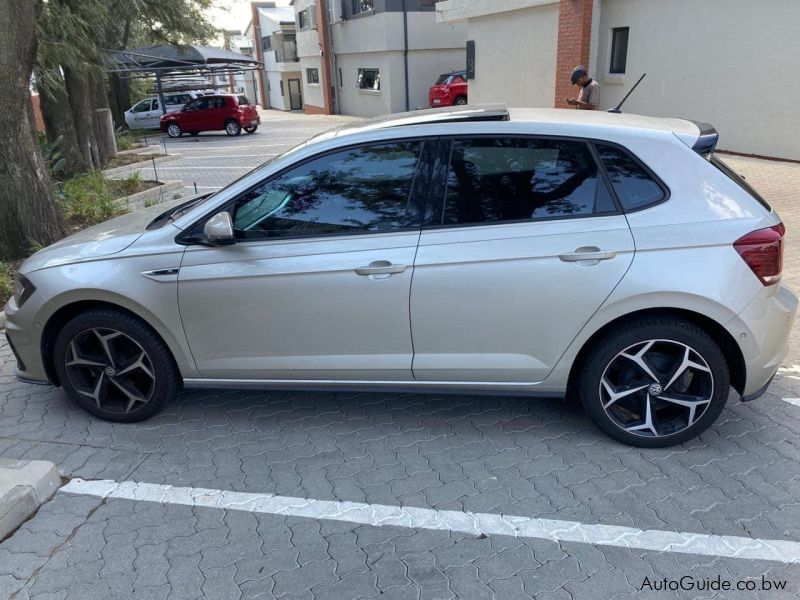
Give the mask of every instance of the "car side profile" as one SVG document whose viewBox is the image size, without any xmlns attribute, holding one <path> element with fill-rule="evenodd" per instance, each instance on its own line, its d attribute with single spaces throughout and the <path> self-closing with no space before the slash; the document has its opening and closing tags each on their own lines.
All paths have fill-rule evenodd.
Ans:
<svg viewBox="0 0 800 600">
<path fill-rule="evenodd" d="M 465 71 L 459 71 L 440 75 L 435 84 L 429 88 L 429 107 L 457 106 L 466 105 L 468 102 L 468 85 Z"/>
<path fill-rule="evenodd" d="M 77 234 L 34 254 L 19 267 L 16 292 L 6 305 L 8 337 L 22 380 L 60 385 L 79 406 L 104 419 L 131 422 L 151 417 L 183 387 L 477 393 L 576 398 L 603 431 L 624 443 L 655 448 L 685 442 L 711 427 L 731 395 L 749 401 L 763 394 L 785 355 L 798 301 L 781 279 L 784 227 L 775 211 L 713 153 L 718 134 L 710 126 L 683 120 L 583 111 L 468 106 L 420 111 L 363 121 L 320 135 L 265 164 L 216 193 L 128 214 Z"/>
<path fill-rule="evenodd" d="M 163 114 L 160 105 L 160 101 L 158 97 L 150 97 L 142 100 L 132 106 L 129 110 L 125 111 L 124 116 L 126 124 L 130 129 L 158 129 L 160 125 L 160 119 Z M 173 93 L 163 95 L 166 106 L 166 112 L 170 113 L 181 110 L 184 105 L 201 95 L 198 92 L 189 91 L 185 92 Z"/>
<path fill-rule="evenodd" d="M 179 111 L 163 115 L 160 119 L 160 129 L 174 139 L 185 133 L 195 135 L 204 131 L 224 130 L 229 136 L 239 136 L 242 130 L 250 134 L 256 131 L 260 122 L 260 117 L 256 109 L 244 95 L 219 94 L 217 95 L 206 95 L 196 99 L 186 105 Z"/>
</svg>

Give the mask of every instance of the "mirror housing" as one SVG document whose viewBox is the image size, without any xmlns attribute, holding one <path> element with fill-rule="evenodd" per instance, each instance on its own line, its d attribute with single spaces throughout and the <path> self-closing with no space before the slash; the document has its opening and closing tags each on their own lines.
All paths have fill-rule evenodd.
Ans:
<svg viewBox="0 0 800 600">
<path fill-rule="evenodd" d="M 231 245 L 235 244 L 235 236 L 230 212 L 222 211 L 207 220 L 203 228 L 203 232 L 209 244 L 216 246 Z"/>
</svg>

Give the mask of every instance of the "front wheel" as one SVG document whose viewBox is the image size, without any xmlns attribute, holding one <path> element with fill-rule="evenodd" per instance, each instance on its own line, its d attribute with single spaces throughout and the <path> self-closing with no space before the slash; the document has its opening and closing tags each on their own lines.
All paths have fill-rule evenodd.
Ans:
<svg viewBox="0 0 800 600">
<path fill-rule="evenodd" d="M 246 133 L 250 134 L 254 133 L 257 130 L 258 126 L 256 125 L 252 125 L 254 126 L 245 127 L 244 130 Z"/>
<path fill-rule="evenodd" d="M 240 135 L 242 129 L 240 124 L 236 120 L 231 119 L 226 123 L 225 128 L 226 133 L 230 136 L 236 136 Z"/>
<path fill-rule="evenodd" d="M 60 381 L 68 396 L 82 408 L 103 419 L 118 422 L 132 422 L 144 420 L 156 413 L 164 404 L 174 398 L 179 388 L 179 374 L 171 354 L 165 344 L 151 328 L 134 316 L 117 310 L 97 309 L 80 314 L 65 325 L 57 337 L 54 347 L 54 364 Z"/>
<path fill-rule="evenodd" d="M 454 105 L 459 106 L 466 105 L 467 103 L 467 98 L 464 96 L 460 96 L 455 99 L 454 104 Z"/>
<path fill-rule="evenodd" d="M 166 130 L 169 137 L 174 138 L 179 138 L 182 134 L 182 130 L 178 123 L 173 121 L 169 123 Z"/>
<path fill-rule="evenodd" d="M 599 427 L 616 440 L 639 447 L 667 447 L 690 440 L 709 428 L 717 418 L 726 403 L 730 388 L 729 370 L 723 353 L 711 337 L 695 324 L 679 319 L 665 318 L 635 321 L 610 332 L 603 337 L 590 349 L 577 380 L 578 394 L 586 410 Z"/>
</svg>

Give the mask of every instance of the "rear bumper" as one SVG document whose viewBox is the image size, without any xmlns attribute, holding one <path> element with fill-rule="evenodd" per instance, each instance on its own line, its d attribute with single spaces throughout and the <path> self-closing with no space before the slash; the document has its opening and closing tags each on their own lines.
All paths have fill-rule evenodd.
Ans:
<svg viewBox="0 0 800 600">
<path fill-rule="evenodd" d="M 788 340 L 797 309 L 798 299 L 784 283 L 773 286 L 765 287 L 743 311 L 726 324 L 726 328 L 737 341 L 742 352 L 746 370 L 746 380 L 742 400 L 753 400 L 764 393 L 788 352 Z"/>
</svg>

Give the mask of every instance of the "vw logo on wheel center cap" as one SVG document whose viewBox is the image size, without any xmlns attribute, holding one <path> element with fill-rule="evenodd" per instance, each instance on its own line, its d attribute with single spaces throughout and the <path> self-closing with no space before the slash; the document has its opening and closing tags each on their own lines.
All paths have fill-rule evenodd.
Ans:
<svg viewBox="0 0 800 600">
<path fill-rule="evenodd" d="M 650 395 L 656 396 L 662 393 L 663 389 L 661 385 L 657 383 L 654 383 L 649 386 L 648 391 Z"/>
<path fill-rule="evenodd" d="M 109 366 L 104 369 L 105 374 L 108 376 L 112 377 L 116 375 L 116 372 L 114 368 L 110 366 Z"/>
</svg>

